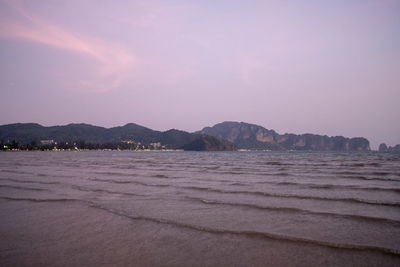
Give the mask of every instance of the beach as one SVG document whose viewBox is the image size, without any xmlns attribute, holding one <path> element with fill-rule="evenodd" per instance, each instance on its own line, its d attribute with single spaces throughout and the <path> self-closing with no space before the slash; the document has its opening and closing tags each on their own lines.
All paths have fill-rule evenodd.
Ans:
<svg viewBox="0 0 400 267">
<path fill-rule="evenodd" d="M 1 153 L 0 198 L 0 266 L 250 266 L 398 266 L 400 258 L 399 156 L 390 154 L 358 153 L 223 152 L 167 152 L 163 153 L 97 152 L 29 152 Z"/>
</svg>

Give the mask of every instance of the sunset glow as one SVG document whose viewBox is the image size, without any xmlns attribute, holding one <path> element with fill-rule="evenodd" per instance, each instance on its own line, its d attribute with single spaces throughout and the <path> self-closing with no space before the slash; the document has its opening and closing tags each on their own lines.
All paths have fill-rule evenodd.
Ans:
<svg viewBox="0 0 400 267">
<path fill-rule="evenodd" d="M 304 133 L 309 132 L 328 135 L 363 136 L 369 139 L 374 147 L 383 142 L 394 145 L 400 142 L 399 111 L 400 87 L 400 2 L 375 0 L 318 2 L 278 1 L 134 1 L 124 2 L 70 1 L 64 2 L 42 1 L 16 1 L 0 0 L 0 29 L 1 91 L 4 99 L 19 99 L 5 102 L 0 108 L 2 124 L 18 122 L 36 122 L 47 125 L 83 122 L 109 127 L 133 122 L 160 130 L 175 128 L 191 131 L 226 120 L 255 123 L 280 132 Z"/>
</svg>

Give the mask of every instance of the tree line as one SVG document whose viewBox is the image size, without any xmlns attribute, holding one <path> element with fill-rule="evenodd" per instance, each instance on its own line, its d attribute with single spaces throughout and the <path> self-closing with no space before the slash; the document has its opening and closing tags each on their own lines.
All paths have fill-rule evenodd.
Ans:
<svg viewBox="0 0 400 267">
<path fill-rule="evenodd" d="M 91 143 L 80 140 L 73 142 L 55 142 L 51 144 L 46 144 L 38 143 L 34 141 L 28 144 L 21 143 L 16 140 L 12 140 L 11 142 L 5 142 L 2 140 L 0 140 L 0 150 L 4 151 L 15 150 L 41 151 L 56 150 L 156 150 L 160 147 L 155 147 L 151 144 L 147 144 L 119 142 L 97 143 Z"/>
</svg>

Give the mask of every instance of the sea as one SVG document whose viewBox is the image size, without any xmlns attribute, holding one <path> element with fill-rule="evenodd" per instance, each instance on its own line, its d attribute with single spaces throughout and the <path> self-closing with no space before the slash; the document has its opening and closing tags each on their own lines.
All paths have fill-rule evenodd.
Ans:
<svg viewBox="0 0 400 267">
<path fill-rule="evenodd" d="M 0 152 L 0 266 L 400 266 L 400 154 L 369 152 L 202 152 L 162 151 L 158 152 L 106 151 L 50 152 Z"/>
</svg>

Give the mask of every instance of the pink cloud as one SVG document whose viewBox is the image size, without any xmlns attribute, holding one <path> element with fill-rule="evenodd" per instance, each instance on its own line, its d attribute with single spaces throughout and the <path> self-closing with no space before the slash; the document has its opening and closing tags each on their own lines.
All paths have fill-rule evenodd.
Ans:
<svg viewBox="0 0 400 267">
<path fill-rule="evenodd" d="M 118 87 L 127 71 L 137 63 L 136 57 L 126 49 L 119 45 L 80 34 L 74 33 L 34 16 L 17 1 L 5 1 L 10 11 L 14 13 L 14 16 L 7 16 L 4 12 L 0 13 L 0 38 L 7 39 L 19 39 L 37 43 L 85 55 L 98 62 L 94 80 L 88 81 L 81 81 L 80 84 L 86 87 L 95 86 L 103 91 L 109 90 Z M 108 83 L 104 84 L 105 80 Z"/>
</svg>

